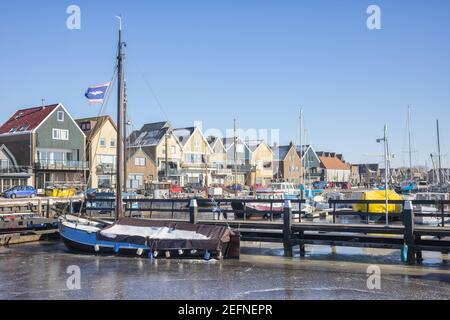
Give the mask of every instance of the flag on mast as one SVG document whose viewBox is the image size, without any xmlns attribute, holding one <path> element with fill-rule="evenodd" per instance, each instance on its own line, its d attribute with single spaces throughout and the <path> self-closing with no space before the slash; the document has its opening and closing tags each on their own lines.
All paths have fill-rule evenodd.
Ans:
<svg viewBox="0 0 450 320">
<path fill-rule="evenodd" d="M 105 84 L 93 86 L 88 88 L 85 94 L 85 96 L 88 100 L 90 105 L 91 104 L 101 104 L 103 103 L 111 83 L 105 83 Z"/>
</svg>

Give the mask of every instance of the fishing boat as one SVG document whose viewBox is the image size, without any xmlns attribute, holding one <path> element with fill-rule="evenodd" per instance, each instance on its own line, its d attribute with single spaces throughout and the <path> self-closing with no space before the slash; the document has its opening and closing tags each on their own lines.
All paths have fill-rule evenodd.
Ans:
<svg viewBox="0 0 450 320">
<path fill-rule="evenodd" d="M 123 155 L 124 127 L 125 127 L 123 63 L 122 21 L 119 16 L 120 21 L 117 62 L 118 89 L 117 132 L 117 146 L 116 150 L 117 162 L 116 178 L 117 186 L 115 194 L 106 200 L 116 203 L 108 203 L 115 214 L 115 222 L 90 219 L 68 214 L 59 217 L 59 232 L 67 248 L 72 251 L 93 254 L 112 254 L 156 258 L 162 256 L 168 258 L 175 256 L 195 258 L 200 256 L 207 260 L 214 257 L 238 258 L 239 236 L 235 234 L 227 227 L 200 225 L 196 224 L 164 221 L 153 221 L 134 218 L 124 217 L 124 203 L 123 203 L 125 187 L 124 181 L 125 163 Z M 164 254 L 160 254 L 163 250 Z"/>
</svg>

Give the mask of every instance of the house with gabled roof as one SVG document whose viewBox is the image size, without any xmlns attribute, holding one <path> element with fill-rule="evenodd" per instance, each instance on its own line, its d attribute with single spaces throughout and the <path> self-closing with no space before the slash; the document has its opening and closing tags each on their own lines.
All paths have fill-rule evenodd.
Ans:
<svg viewBox="0 0 450 320">
<path fill-rule="evenodd" d="M 136 191 L 146 189 L 146 186 L 158 180 L 158 172 L 157 167 L 155 162 L 151 156 L 147 154 L 145 150 L 141 148 L 137 148 L 135 149 L 129 149 L 125 157 L 126 158 L 127 176 L 127 189 Z"/>
<path fill-rule="evenodd" d="M 87 180 L 90 188 L 112 189 L 116 187 L 116 168 L 117 158 L 116 154 L 117 146 L 117 128 L 115 123 L 110 116 L 100 116 L 80 119 L 76 120 L 77 124 L 85 134 L 86 138 L 86 159 L 89 164 L 89 176 Z"/>
<path fill-rule="evenodd" d="M 350 180 L 351 172 L 351 168 L 349 164 L 345 163 L 341 154 L 337 154 L 332 152 L 318 152 L 317 154 L 321 162 L 322 174 L 322 181 L 331 182 L 337 184 L 348 183 Z"/>
<path fill-rule="evenodd" d="M 264 141 L 257 141 L 253 142 L 249 142 L 248 145 L 251 152 L 250 159 L 250 164 L 254 166 L 255 170 L 248 175 L 247 178 L 246 184 L 251 186 L 256 185 L 267 187 L 273 179 L 273 152 L 269 145 Z"/>
<path fill-rule="evenodd" d="M 163 122 L 149 123 L 144 125 L 140 130 L 133 131 L 127 139 L 127 152 L 131 152 L 142 149 L 148 157 L 150 157 L 154 162 L 157 168 L 157 176 L 154 180 L 164 181 L 167 180 L 177 184 L 181 183 L 182 174 L 181 169 L 181 165 L 183 158 L 183 146 L 175 135 L 171 122 L 165 121 Z"/>
<path fill-rule="evenodd" d="M 214 169 L 211 165 L 210 158 L 213 153 L 213 151 L 208 141 L 203 134 L 199 126 L 195 127 L 190 127 L 174 129 L 173 133 L 177 138 L 179 142 L 182 146 L 183 158 L 181 165 L 183 172 L 183 178 L 182 185 L 189 184 L 198 184 L 205 185 L 207 182 L 209 185 L 212 180 L 212 172 Z"/>
<path fill-rule="evenodd" d="M 322 172 L 321 163 L 320 159 L 312 145 L 303 145 L 301 149 L 299 145 L 296 148 L 297 152 L 301 159 L 304 170 L 303 172 L 305 179 L 305 183 L 311 183 L 316 181 L 320 181 L 322 177 Z"/>
<path fill-rule="evenodd" d="M 256 166 L 251 164 L 251 156 L 252 152 L 250 148 L 241 138 L 237 137 L 231 137 L 222 139 L 226 151 L 227 161 L 227 168 L 232 170 L 232 174 L 227 177 L 226 185 L 233 185 L 235 177 L 236 177 L 237 184 L 245 185 L 249 180 L 249 176 L 256 171 Z"/>
<path fill-rule="evenodd" d="M 289 145 L 281 146 L 277 146 L 277 145 L 273 147 L 273 157 L 274 175 L 274 179 L 280 182 L 290 182 L 296 184 L 300 184 L 301 165 L 302 167 L 300 155 L 296 151 L 295 145 L 291 142 Z"/>
<path fill-rule="evenodd" d="M 227 153 L 222 139 L 218 137 L 214 136 L 208 136 L 207 140 L 212 150 L 212 153 L 209 159 L 210 164 L 213 168 L 211 173 L 212 177 L 212 184 L 225 185 L 227 177 L 232 174 L 232 170 L 227 168 Z"/>
<path fill-rule="evenodd" d="M 41 191 L 47 187 L 55 186 L 63 184 L 81 188 L 85 187 L 88 168 L 85 158 L 85 135 L 65 107 L 61 104 L 42 106 L 17 110 L 0 128 L 0 145 L 5 145 L 14 157 L 18 166 L 33 168 L 33 185 Z"/>
</svg>

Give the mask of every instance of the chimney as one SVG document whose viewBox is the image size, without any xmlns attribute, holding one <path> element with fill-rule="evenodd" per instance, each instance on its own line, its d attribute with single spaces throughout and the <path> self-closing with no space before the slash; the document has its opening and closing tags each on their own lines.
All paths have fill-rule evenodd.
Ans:
<svg viewBox="0 0 450 320">
<path fill-rule="evenodd" d="M 200 131 L 203 131 L 203 122 L 199 120 L 195 121 L 194 122 L 194 127 L 200 129 Z"/>
</svg>

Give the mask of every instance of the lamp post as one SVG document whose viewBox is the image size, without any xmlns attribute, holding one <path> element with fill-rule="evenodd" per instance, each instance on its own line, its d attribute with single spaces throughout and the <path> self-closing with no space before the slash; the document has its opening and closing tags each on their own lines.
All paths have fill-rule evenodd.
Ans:
<svg viewBox="0 0 450 320">
<path fill-rule="evenodd" d="M 378 144 L 379 143 L 384 142 L 384 148 L 385 168 L 385 190 L 386 210 L 386 225 L 389 225 L 389 209 L 388 188 L 388 179 L 389 175 L 388 170 L 390 170 L 389 167 L 390 158 L 388 144 L 388 138 L 387 125 L 385 125 L 384 128 L 384 137 L 376 140 Z"/>
</svg>

